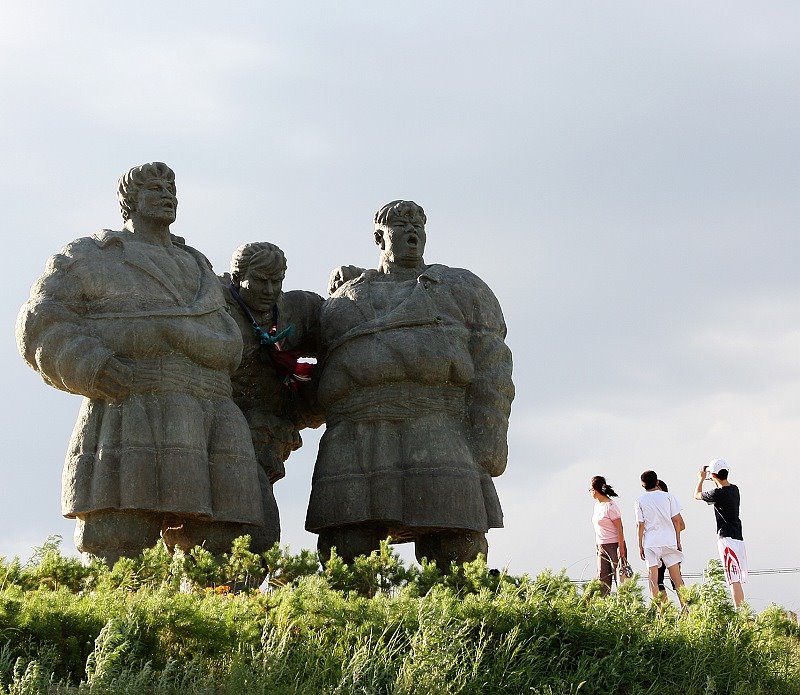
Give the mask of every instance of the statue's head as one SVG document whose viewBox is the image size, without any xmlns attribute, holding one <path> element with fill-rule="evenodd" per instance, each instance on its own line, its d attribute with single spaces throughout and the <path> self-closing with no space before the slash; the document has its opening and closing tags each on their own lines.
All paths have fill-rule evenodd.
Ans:
<svg viewBox="0 0 800 695">
<path fill-rule="evenodd" d="M 415 267 L 422 262 L 426 240 L 425 226 L 427 219 L 422 207 L 412 201 L 396 200 L 381 207 L 374 216 L 374 236 L 376 244 L 381 248 L 382 255 L 387 261 L 409 267 Z"/>
<path fill-rule="evenodd" d="M 280 296 L 287 266 L 285 255 L 279 247 L 269 242 L 251 242 L 236 249 L 231 260 L 231 275 L 233 283 L 238 287 L 239 293 L 243 300 L 251 309 L 261 312 L 271 309 Z"/>
<path fill-rule="evenodd" d="M 175 175 L 172 169 L 162 162 L 151 162 L 131 169 L 118 180 L 118 195 L 123 221 L 127 224 L 134 213 L 170 224 L 175 220 L 177 202 L 175 182 Z"/>
</svg>

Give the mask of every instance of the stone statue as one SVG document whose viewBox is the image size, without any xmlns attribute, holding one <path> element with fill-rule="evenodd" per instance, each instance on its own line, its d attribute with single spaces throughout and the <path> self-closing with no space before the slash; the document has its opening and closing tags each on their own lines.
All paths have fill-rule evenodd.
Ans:
<svg viewBox="0 0 800 695">
<path fill-rule="evenodd" d="M 445 571 L 452 561 L 466 562 L 487 551 L 486 531 L 502 525 L 502 512 L 492 478 L 503 473 L 507 462 L 507 426 L 513 394 L 511 353 L 504 342 L 506 330 L 500 306 L 490 289 L 470 271 L 424 263 L 426 217 L 422 208 L 411 201 L 392 201 L 375 213 L 374 239 L 381 249 L 378 270 L 368 270 L 353 278 L 354 268 L 346 265 L 331 274 L 332 295 L 322 306 L 320 317 L 323 364 L 318 393 L 328 421 L 316 462 L 306 523 L 307 530 L 319 534 L 318 548 L 324 560 L 334 545 L 344 560 L 373 551 L 387 535 L 397 542 L 414 541 L 417 558 L 428 557 Z"/>
<path fill-rule="evenodd" d="M 241 331 L 227 308 L 222 286 L 205 256 L 168 231 L 176 216 L 177 199 L 173 171 L 163 163 L 150 163 L 132 169 L 119 180 L 118 193 L 124 224 L 123 231 L 104 230 L 93 236 L 76 239 L 50 260 L 18 317 L 17 338 L 20 353 L 51 387 L 85 396 L 68 449 L 62 480 L 62 512 L 77 521 L 75 539 L 78 549 L 114 562 L 119 556 L 133 556 L 163 536 L 168 545 L 188 548 L 200 543 L 216 554 L 229 551 L 232 539 L 261 525 L 265 516 L 259 491 L 258 469 L 246 420 L 233 402 L 230 376 L 240 363 L 242 348 Z"/>
<path fill-rule="evenodd" d="M 263 530 L 253 535 L 252 549 L 260 552 L 270 547 L 280 536 L 279 520 L 271 486 L 285 475 L 284 463 L 290 454 L 302 445 L 299 429 L 320 426 L 325 419 L 315 403 L 312 376 L 313 364 L 297 361 L 301 358 L 316 357 L 318 340 L 318 312 L 323 299 L 313 292 L 299 291 L 282 292 L 282 286 L 287 266 L 286 259 L 281 249 L 267 241 L 244 244 L 235 251 L 231 261 L 231 273 L 222 278 L 230 312 L 239 325 L 244 343 L 242 362 L 232 378 L 234 402 L 239 406 L 248 422 L 257 459 L 260 465 L 261 488 L 266 515 Z"/>
</svg>

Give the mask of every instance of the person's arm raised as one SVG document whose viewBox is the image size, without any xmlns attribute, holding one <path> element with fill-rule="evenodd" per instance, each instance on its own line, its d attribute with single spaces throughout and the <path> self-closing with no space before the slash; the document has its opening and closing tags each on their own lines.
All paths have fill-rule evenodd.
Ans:
<svg viewBox="0 0 800 695">
<path fill-rule="evenodd" d="M 707 466 L 703 466 L 698 475 L 698 479 L 694 496 L 696 500 L 702 500 L 703 487 L 703 483 L 705 479 L 707 470 Z"/>
</svg>

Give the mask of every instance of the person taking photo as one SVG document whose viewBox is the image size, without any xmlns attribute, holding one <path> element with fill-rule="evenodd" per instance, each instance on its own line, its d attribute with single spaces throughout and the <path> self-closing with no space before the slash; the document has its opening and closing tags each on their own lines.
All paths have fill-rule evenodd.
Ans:
<svg viewBox="0 0 800 695">
<path fill-rule="evenodd" d="M 744 600 L 743 584 L 747 577 L 747 557 L 742 531 L 742 524 L 739 516 L 740 500 L 739 488 L 728 481 L 729 466 L 725 460 L 717 458 L 713 460 L 699 471 L 694 499 L 703 501 L 714 507 L 718 539 L 718 547 L 727 583 L 731 588 L 734 605 L 739 608 Z M 711 490 L 703 491 L 703 485 L 706 480 L 712 481 L 715 487 Z"/>
</svg>

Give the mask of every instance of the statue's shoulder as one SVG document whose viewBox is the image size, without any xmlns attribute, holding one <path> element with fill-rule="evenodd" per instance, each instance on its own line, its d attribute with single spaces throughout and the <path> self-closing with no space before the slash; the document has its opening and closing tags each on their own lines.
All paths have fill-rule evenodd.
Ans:
<svg viewBox="0 0 800 695">
<path fill-rule="evenodd" d="M 303 290 L 290 290 L 283 293 L 282 301 L 286 309 L 292 312 L 308 310 L 316 310 L 324 301 L 322 297 L 315 292 Z"/>
<path fill-rule="evenodd" d="M 503 322 L 502 311 L 497 297 L 488 285 L 474 273 L 466 269 L 439 265 L 432 265 L 422 274 L 421 279 L 428 277 L 437 281 L 447 288 L 450 293 L 462 307 L 471 312 L 478 311 L 489 323 Z"/>
<path fill-rule="evenodd" d="M 75 283 L 80 283 L 98 274 L 98 267 L 104 265 L 107 261 L 104 249 L 110 239 L 123 233 L 110 230 L 102 230 L 93 235 L 77 238 L 64 245 L 59 251 L 48 258 L 45 267 L 45 271 L 34 286 L 32 292 L 52 292 L 54 287 L 62 288 Z"/>
<path fill-rule="evenodd" d="M 232 284 L 232 276 L 227 271 L 221 275 L 218 275 L 217 278 L 223 290 L 223 293 L 226 300 L 227 304 L 232 305 L 236 304 L 235 300 L 233 296 L 229 290 Z"/>
<path fill-rule="evenodd" d="M 129 233 L 107 229 L 103 229 L 91 235 L 79 238 L 67 243 L 61 253 L 72 255 L 91 254 L 117 240 L 121 241 L 123 236 Z"/>
<path fill-rule="evenodd" d="M 483 291 L 484 289 L 489 290 L 488 285 L 472 271 L 462 268 L 448 266 L 441 264 L 432 264 L 419 276 L 423 279 L 427 278 L 450 285 L 462 285 L 466 288 L 472 288 Z"/>
<path fill-rule="evenodd" d="M 47 268 L 51 271 L 56 270 L 64 270 L 78 262 L 91 260 L 102 256 L 102 250 L 126 232 L 117 232 L 113 230 L 104 229 L 92 235 L 78 238 L 68 243 L 56 254 L 49 259 Z"/>
</svg>

